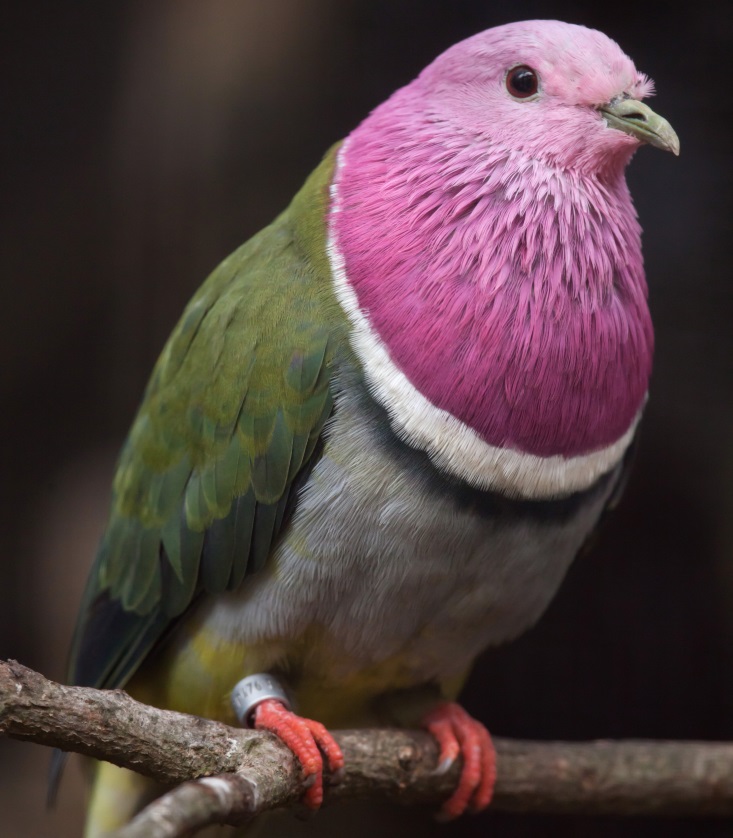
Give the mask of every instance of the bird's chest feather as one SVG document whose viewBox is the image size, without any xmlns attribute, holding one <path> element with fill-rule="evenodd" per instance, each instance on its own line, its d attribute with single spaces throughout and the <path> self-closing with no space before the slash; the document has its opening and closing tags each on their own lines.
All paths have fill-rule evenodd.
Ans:
<svg viewBox="0 0 733 838">
<path fill-rule="evenodd" d="M 354 329 L 352 343 L 376 397 L 405 438 L 428 451 L 442 467 L 485 488 L 511 488 L 494 484 L 475 462 L 467 467 L 465 453 L 470 439 L 542 458 L 560 455 L 569 459 L 607 448 L 632 431 L 645 399 L 651 366 L 653 339 L 641 259 L 640 232 L 621 171 L 605 179 L 553 168 L 488 142 L 467 142 L 447 157 L 440 127 L 420 119 L 403 125 L 399 155 L 390 154 L 379 142 L 382 116 L 377 112 L 368 131 L 352 136 L 340 150 L 329 219 L 329 253 L 336 291 Z M 450 435 L 463 434 L 458 446 L 437 434 L 445 415 L 452 417 Z M 432 439 L 421 433 L 429 413 L 434 431 Z M 589 486 L 580 477 L 574 489 Z"/>
<path fill-rule="evenodd" d="M 269 570 L 246 585 L 242 591 L 219 599 L 207 616 L 207 626 L 228 641 L 254 646 L 271 639 L 282 641 L 283 654 L 297 657 L 297 666 L 336 682 L 382 667 L 390 670 L 389 680 L 404 685 L 461 675 L 484 647 L 510 639 L 536 621 L 553 596 L 575 554 L 600 514 L 611 488 L 611 480 L 557 517 L 535 504 L 511 504 L 442 479 L 424 456 L 397 442 L 385 426 L 379 427 L 377 411 L 364 409 L 364 397 L 345 396 L 340 400 L 325 450 L 301 496 L 289 530 L 279 545 Z"/>
</svg>

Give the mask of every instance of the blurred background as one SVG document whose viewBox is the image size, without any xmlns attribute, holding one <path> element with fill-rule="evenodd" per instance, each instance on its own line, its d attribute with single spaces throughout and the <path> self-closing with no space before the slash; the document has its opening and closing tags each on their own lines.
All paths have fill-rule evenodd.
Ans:
<svg viewBox="0 0 733 838">
<path fill-rule="evenodd" d="M 624 501 L 593 554 L 577 563 L 541 624 L 519 641 L 484 656 L 468 685 L 464 703 L 498 735 L 550 739 L 613 737 L 733 739 L 733 353 L 731 93 L 728 76 L 733 44 L 733 8 L 729 2 L 666 4 L 464 0 L 185 0 L 53 3 L 4 4 L 0 49 L 3 63 L 2 176 L 0 362 L 0 652 L 60 680 L 79 596 L 104 521 L 114 461 L 153 363 L 187 299 L 216 263 L 281 210 L 329 146 L 448 45 L 481 29 L 521 18 L 554 17 L 591 26 L 610 34 L 658 84 L 654 105 L 678 131 L 683 146 L 680 159 L 643 148 L 631 166 L 629 178 L 645 231 L 645 252 L 657 338 L 656 366 L 638 465 Z M 731 825 L 716 821 L 520 817 L 490 813 L 444 826 L 411 809 L 378 823 L 384 836 L 701 836 L 730 836 Z M 0 740 L 0 833 L 4 836 L 77 836 L 81 830 L 84 784 L 79 764 L 70 765 L 55 813 L 43 811 L 47 750 Z M 378 815 L 370 810 L 355 816 L 338 814 L 354 836 L 373 833 Z"/>
</svg>

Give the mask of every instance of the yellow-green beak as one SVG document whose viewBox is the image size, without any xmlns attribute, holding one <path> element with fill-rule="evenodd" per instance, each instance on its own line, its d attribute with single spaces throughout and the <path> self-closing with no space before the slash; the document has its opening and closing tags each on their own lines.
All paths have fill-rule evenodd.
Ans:
<svg viewBox="0 0 733 838">
<path fill-rule="evenodd" d="M 657 114 L 647 105 L 637 100 L 628 98 L 614 100 L 598 109 L 609 126 L 622 131 L 650 145 L 679 155 L 680 145 L 678 136 L 667 120 Z"/>
</svg>

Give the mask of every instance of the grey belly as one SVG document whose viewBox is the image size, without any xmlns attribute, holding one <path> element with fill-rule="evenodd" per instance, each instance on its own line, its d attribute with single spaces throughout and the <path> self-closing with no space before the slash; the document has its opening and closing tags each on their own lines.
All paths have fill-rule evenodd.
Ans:
<svg viewBox="0 0 733 838">
<path fill-rule="evenodd" d="M 322 456 L 303 489 L 286 536 L 280 542 L 269 568 L 246 584 L 241 591 L 218 599 L 207 619 L 217 632 L 232 640 L 251 644 L 267 638 L 296 638 L 317 625 L 339 652 L 332 662 L 342 677 L 400 655 L 412 669 L 415 683 L 461 675 L 483 648 L 511 639 L 532 625 L 547 607 L 584 540 L 595 525 L 614 487 L 615 473 L 561 514 L 508 502 L 497 509 L 460 498 L 460 487 L 445 482 L 420 458 L 414 461 L 364 407 L 362 398 L 341 398 Z"/>
</svg>

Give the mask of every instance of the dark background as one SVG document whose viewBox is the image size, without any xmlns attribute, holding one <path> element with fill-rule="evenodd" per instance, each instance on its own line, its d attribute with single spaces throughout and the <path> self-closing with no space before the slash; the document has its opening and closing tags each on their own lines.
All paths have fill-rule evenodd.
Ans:
<svg viewBox="0 0 733 838">
<path fill-rule="evenodd" d="M 610 737 L 733 739 L 733 426 L 731 243 L 731 73 L 733 7 L 727 2 L 645 5 L 619 0 L 612 4 L 420 0 L 180 0 L 2 4 L 2 101 L 0 371 L 0 657 L 12 657 L 60 679 L 80 590 L 104 520 L 113 463 L 155 358 L 187 299 L 215 264 L 281 210 L 327 147 L 448 45 L 479 30 L 512 20 L 550 16 L 599 28 L 612 36 L 658 84 L 654 107 L 676 127 L 683 147 L 680 159 L 643 148 L 628 175 L 645 232 L 644 245 L 657 338 L 656 363 L 640 456 L 627 496 L 595 552 L 575 565 L 554 604 L 533 632 L 481 660 L 465 694 L 465 705 L 499 735 L 550 739 Z M 733 825 L 717 821 L 518 817 L 491 813 L 440 827 L 411 810 L 378 827 L 383 833 L 449 836 L 720 836 L 733 834 Z M 0 741 L 0 832 L 5 836 L 79 835 L 84 784 L 76 764 L 66 777 L 57 814 L 42 812 L 46 752 L 34 746 Z"/>
</svg>

